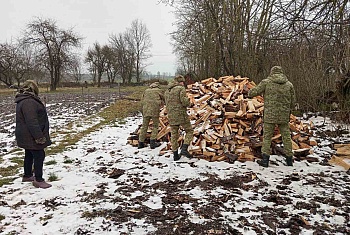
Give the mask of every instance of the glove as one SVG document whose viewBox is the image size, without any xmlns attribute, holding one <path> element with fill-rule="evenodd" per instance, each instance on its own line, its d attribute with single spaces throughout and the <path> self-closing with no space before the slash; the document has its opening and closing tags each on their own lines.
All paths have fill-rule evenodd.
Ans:
<svg viewBox="0 0 350 235">
<path fill-rule="evenodd" d="M 45 144 L 47 140 L 46 139 L 45 137 L 41 137 L 43 138 L 35 139 L 35 142 L 38 144 Z"/>
</svg>

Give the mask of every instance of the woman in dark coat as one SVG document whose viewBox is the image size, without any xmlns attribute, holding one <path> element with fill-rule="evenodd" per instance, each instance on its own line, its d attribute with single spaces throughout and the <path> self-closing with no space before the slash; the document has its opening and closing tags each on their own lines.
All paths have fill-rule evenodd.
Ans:
<svg viewBox="0 0 350 235">
<path fill-rule="evenodd" d="M 27 80 L 23 85 L 23 86 L 16 95 L 15 99 L 16 105 L 16 126 L 15 133 L 17 145 L 25 150 L 23 182 L 32 182 L 35 187 L 44 188 L 48 188 L 52 186 L 44 181 L 43 176 L 43 164 L 45 157 L 45 153 L 44 149 L 51 144 L 49 133 L 49 122 L 45 106 L 44 105 L 38 96 L 39 90 L 37 84 L 32 80 Z M 33 165 L 34 167 L 34 177 L 33 174 Z"/>
</svg>

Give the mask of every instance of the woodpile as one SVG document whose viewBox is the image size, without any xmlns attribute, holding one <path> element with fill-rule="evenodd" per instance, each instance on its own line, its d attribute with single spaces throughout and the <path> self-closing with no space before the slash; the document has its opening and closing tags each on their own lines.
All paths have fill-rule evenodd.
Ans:
<svg viewBox="0 0 350 235">
<path fill-rule="evenodd" d="M 217 79 L 213 78 L 206 79 L 187 86 L 187 93 L 193 105 L 188 111 L 189 115 L 194 131 L 194 137 L 191 145 L 189 151 L 196 157 L 210 161 L 254 161 L 255 157 L 260 157 L 260 151 L 262 143 L 263 125 L 263 116 L 264 104 L 263 97 L 259 96 L 251 99 L 247 97 L 248 91 L 256 84 L 245 77 L 224 76 Z M 296 156 L 303 157 L 309 154 L 311 147 L 317 145 L 316 141 L 311 139 L 312 122 L 308 125 L 301 123 L 295 116 L 291 115 L 290 122 L 290 127 L 292 135 L 293 147 Z M 160 155 L 171 149 L 170 142 L 170 128 L 166 114 L 166 106 L 161 110 L 159 132 L 157 138 L 159 140 L 168 142 L 167 146 L 160 151 Z M 282 139 L 277 127 L 273 138 L 272 151 L 275 153 L 284 155 L 283 150 L 280 146 Z M 137 146 L 139 127 L 128 139 L 129 144 Z M 179 142 L 181 144 L 184 136 L 180 135 Z M 150 127 L 148 133 L 152 132 Z"/>
</svg>

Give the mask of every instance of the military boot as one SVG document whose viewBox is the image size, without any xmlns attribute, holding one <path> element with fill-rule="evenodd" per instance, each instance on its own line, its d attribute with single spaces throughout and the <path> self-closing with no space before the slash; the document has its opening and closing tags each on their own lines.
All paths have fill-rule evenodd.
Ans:
<svg viewBox="0 0 350 235">
<path fill-rule="evenodd" d="M 139 142 L 138 145 L 138 149 L 144 148 L 145 147 L 144 142 Z"/>
<path fill-rule="evenodd" d="M 173 151 L 173 155 L 174 153 L 173 157 L 174 161 L 178 161 L 181 157 L 180 155 L 179 157 L 178 151 Z"/>
<path fill-rule="evenodd" d="M 188 151 L 188 146 L 190 145 L 186 144 L 183 144 L 180 152 L 180 158 L 183 154 L 185 157 L 191 158 L 193 157 Z"/>
<path fill-rule="evenodd" d="M 286 162 L 287 166 L 293 166 L 293 156 L 287 156 L 286 158 Z"/>
<path fill-rule="evenodd" d="M 155 139 L 151 139 L 150 142 L 150 147 L 151 149 L 155 149 L 155 148 L 160 146 L 162 144 L 158 142 L 157 143 Z"/>
<path fill-rule="evenodd" d="M 262 155 L 262 160 L 257 160 L 257 163 L 262 166 L 264 167 L 268 167 L 269 163 L 269 160 L 270 156 L 264 153 Z"/>
</svg>

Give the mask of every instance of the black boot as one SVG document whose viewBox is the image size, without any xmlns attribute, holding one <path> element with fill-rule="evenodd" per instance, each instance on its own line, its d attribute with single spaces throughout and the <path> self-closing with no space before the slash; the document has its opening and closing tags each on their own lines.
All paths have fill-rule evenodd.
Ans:
<svg viewBox="0 0 350 235">
<path fill-rule="evenodd" d="M 268 167 L 269 163 L 269 160 L 270 156 L 266 154 L 263 153 L 262 156 L 262 160 L 257 160 L 257 163 L 262 166 L 264 167 Z"/>
<path fill-rule="evenodd" d="M 158 142 L 157 143 L 155 139 L 151 139 L 150 142 L 150 147 L 151 149 L 155 149 L 155 148 L 160 146 L 162 144 Z"/>
<path fill-rule="evenodd" d="M 287 156 L 286 158 L 286 162 L 287 166 L 293 166 L 293 156 Z"/>
<path fill-rule="evenodd" d="M 144 148 L 145 147 L 144 142 L 139 142 L 138 145 L 138 149 Z"/>
<path fill-rule="evenodd" d="M 180 155 L 179 157 L 178 151 L 173 151 L 173 155 L 174 153 L 173 157 L 174 161 L 178 161 L 181 157 Z"/>
<path fill-rule="evenodd" d="M 183 144 L 180 152 L 180 157 L 183 155 L 188 158 L 192 158 L 193 157 L 188 151 L 188 146 L 190 145 L 186 144 Z"/>
</svg>

